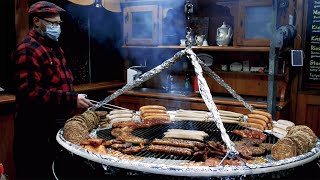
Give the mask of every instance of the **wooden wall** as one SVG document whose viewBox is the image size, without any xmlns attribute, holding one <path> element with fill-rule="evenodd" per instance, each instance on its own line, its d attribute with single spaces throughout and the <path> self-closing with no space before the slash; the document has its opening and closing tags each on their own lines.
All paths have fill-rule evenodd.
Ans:
<svg viewBox="0 0 320 180">
<path fill-rule="evenodd" d="M 320 136 L 320 90 L 302 90 L 303 80 L 302 76 L 303 76 L 302 66 L 299 70 L 300 72 L 299 78 L 296 81 L 297 88 L 297 92 L 295 92 L 291 98 L 292 104 L 291 112 L 292 116 L 292 120 L 297 124 L 304 124 L 308 126 L 316 133 L 319 138 Z M 295 49 L 305 49 L 304 43 L 306 42 L 305 36 L 306 34 L 307 15 L 308 11 L 307 8 L 307 4 L 308 0 L 295 0 L 297 5 L 296 8 L 297 17 L 296 21 L 297 34 L 298 34 L 295 40 Z"/>
<path fill-rule="evenodd" d="M 13 115 L 14 104 L 6 105 L 0 104 L 0 161 L 4 166 L 5 170 L 5 174 L 7 174 L 9 179 L 15 180 L 15 171 L 13 159 L 13 147 L 14 127 L 14 113 Z"/>
<path fill-rule="evenodd" d="M 16 41 L 17 43 L 21 41 L 24 36 L 28 33 L 29 29 L 29 25 L 28 10 L 29 7 L 28 2 L 27 0 L 15 0 L 16 2 L 16 14 L 15 18 L 16 36 Z"/>
<path fill-rule="evenodd" d="M 298 124 L 303 124 L 308 126 L 316 133 L 319 138 L 320 136 L 320 97 L 318 94 L 317 96 L 310 94 L 299 94 L 297 100 L 297 108 L 296 119 L 295 123 Z"/>
</svg>

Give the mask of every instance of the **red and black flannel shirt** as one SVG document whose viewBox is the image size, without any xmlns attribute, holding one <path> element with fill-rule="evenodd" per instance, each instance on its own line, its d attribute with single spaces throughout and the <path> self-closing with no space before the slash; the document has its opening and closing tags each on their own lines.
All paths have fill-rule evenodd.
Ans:
<svg viewBox="0 0 320 180">
<path fill-rule="evenodd" d="M 66 61 L 63 51 L 57 42 L 43 36 L 35 30 L 30 30 L 28 36 L 20 43 L 19 43 L 13 55 L 15 63 L 15 79 L 17 87 L 16 91 L 18 104 L 19 104 L 19 101 L 26 101 L 32 104 L 44 105 L 49 104 L 54 107 L 54 105 L 62 105 L 71 109 L 75 109 L 77 102 L 77 93 L 74 92 L 73 83 L 72 85 L 74 79 L 71 71 L 66 65 Z"/>
</svg>

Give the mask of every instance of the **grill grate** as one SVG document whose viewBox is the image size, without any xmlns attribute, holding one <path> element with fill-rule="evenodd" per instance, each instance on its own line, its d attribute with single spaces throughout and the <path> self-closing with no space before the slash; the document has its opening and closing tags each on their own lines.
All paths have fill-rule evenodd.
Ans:
<svg viewBox="0 0 320 180">
<path fill-rule="evenodd" d="M 163 138 L 165 132 L 169 129 L 179 129 L 198 130 L 205 131 L 209 136 L 204 139 L 204 141 L 213 141 L 220 142 L 224 144 L 223 140 L 222 140 L 220 131 L 217 127 L 214 122 L 208 122 L 186 121 L 178 121 L 173 124 L 167 125 L 159 125 L 147 128 L 134 130 L 133 135 L 146 139 L 150 142 L 156 138 Z M 144 150 L 134 155 L 141 157 L 151 157 L 159 159 L 182 160 L 199 161 L 200 159 L 195 156 L 191 156 L 171 155 L 163 153 L 157 153 L 151 152 Z M 232 133 L 232 130 L 237 129 L 241 130 L 245 128 L 236 124 L 224 124 L 226 131 L 229 136 L 231 141 L 237 141 L 241 140 L 241 137 Z M 112 129 L 106 129 L 97 131 L 97 136 L 104 139 L 108 140 L 115 139 L 111 134 Z M 278 139 L 274 136 L 268 134 L 265 142 L 270 143 L 275 143 Z"/>
</svg>

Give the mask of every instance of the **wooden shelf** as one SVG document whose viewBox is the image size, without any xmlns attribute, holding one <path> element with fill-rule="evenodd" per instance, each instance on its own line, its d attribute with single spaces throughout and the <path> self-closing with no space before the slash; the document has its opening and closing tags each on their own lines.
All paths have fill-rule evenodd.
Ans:
<svg viewBox="0 0 320 180">
<path fill-rule="evenodd" d="M 257 76 L 255 75 L 260 76 L 267 76 L 270 74 L 266 73 L 262 73 L 252 72 L 236 71 L 228 71 L 216 70 L 212 70 L 218 74 L 229 74 L 227 73 L 238 74 L 252 75 Z M 285 74 L 278 74 L 275 76 L 280 77 L 284 77 L 287 75 Z"/>
<path fill-rule="evenodd" d="M 16 99 L 15 100 L 15 95 L 11 94 L 1 94 L 0 97 L 0 106 L 1 104 L 14 103 Z"/>
<path fill-rule="evenodd" d="M 146 92 L 139 92 L 131 90 L 130 90 L 121 95 L 121 96 L 125 96 L 126 101 L 127 100 L 131 98 L 129 97 L 138 97 L 144 99 L 144 100 L 148 98 L 154 98 L 158 100 L 159 102 L 165 100 L 172 100 L 179 101 L 181 105 L 182 104 L 187 103 L 185 102 L 194 103 L 204 103 L 204 101 L 202 97 L 197 94 L 193 94 L 185 96 L 181 96 L 173 94 L 168 93 Z M 216 104 L 217 105 L 221 105 L 238 106 L 242 108 L 243 104 L 232 97 L 213 96 L 213 100 Z M 247 98 L 246 102 L 258 109 L 267 109 L 267 102 L 262 100 L 261 101 L 257 100 L 248 100 Z M 277 107 L 280 111 L 281 110 L 288 104 L 288 101 L 278 101 L 277 103 Z M 108 93 L 112 94 L 117 90 L 109 90 Z M 145 101 L 135 101 L 135 103 L 143 102 Z"/>
<path fill-rule="evenodd" d="M 108 82 L 98 82 L 85 84 L 75 85 L 74 88 L 77 93 L 83 93 L 91 91 L 102 90 L 107 90 L 120 88 L 126 84 L 126 83 L 119 81 L 112 81 Z M 16 98 L 14 94 L 0 94 L 0 106 L 1 104 L 14 103 L 16 99 Z"/>
<path fill-rule="evenodd" d="M 209 51 L 221 51 L 238 52 L 269 52 L 269 47 L 242 47 L 224 46 L 192 46 L 192 49 L 198 51 L 198 50 Z M 132 49 L 183 49 L 186 47 L 182 46 L 173 45 L 170 45 L 166 46 L 122 46 L 123 48 Z"/>
<path fill-rule="evenodd" d="M 230 71 L 214 70 L 213 68 L 213 72 L 214 72 L 218 74 L 240 74 L 252 76 L 268 76 L 268 73 L 262 73 L 252 72 L 236 71 Z M 184 75 L 188 73 L 194 73 L 194 69 L 187 69 L 189 70 L 184 70 L 177 72 L 170 72 L 174 75 Z M 278 74 L 275 76 L 280 77 L 284 77 L 287 75 L 285 74 Z"/>
<path fill-rule="evenodd" d="M 126 84 L 125 82 L 117 81 L 113 81 L 109 82 L 99 82 L 91 83 L 76 85 L 74 87 L 75 91 L 79 93 L 83 93 L 85 92 L 98 90 L 109 89 L 119 88 L 125 85 Z"/>
</svg>

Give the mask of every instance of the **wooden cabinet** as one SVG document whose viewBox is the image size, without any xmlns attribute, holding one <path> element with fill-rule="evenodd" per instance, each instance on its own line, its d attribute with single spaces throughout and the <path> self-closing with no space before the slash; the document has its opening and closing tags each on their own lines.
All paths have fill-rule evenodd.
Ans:
<svg viewBox="0 0 320 180">
<path fill-rule="evenodd" d="M 271 22 L 273 11 L 272 6 L 273 0 L 214 0 L 210 1 L 199 0 L 194 5 L 194 17 L 209 17 L 210 21 L 208 28 L 209 37 L 216 28 L 221 26 L 221 22 L 217 23 L 211 21 L 217 21 L 226 20 L 234 29 L 234 37 L 232 45 L 228 46 L 217 46 L 209 41 L 209 46 L 192 46 L 192 50 L 196 53 L 206 53 L 213 56 L 213 64 L 210 68 L 215 72 L 240 95 L 246 99 L 249 98 L 263 102 L 267 102 L 268 92 L 274 87 L 269 87 L 269 76 L 268 72 L 270 63 L 269 50 L 269 46 L 271 35 Z M 160 64 L 171 57 L 176 52 L 185 48 L 184 46 L 174 45 L 164 45 L 160 43 L 156 46 L 143 45 L 126 45 L 122 47 L 130 54 L 127 58 L 129 64 L 138 65 L 134 60 L 141 59 L 146 59 L 148 70 Z M 278 62 L 278 73 L 274 79 L 277 84 L 276 95 L 278 103 L 282 103 L 287 104 L 289 101 L 290 78 L 293 77 L 289 68 L 289 57 L 284 55 Z M 249 61 L 249 70 L 253 67 L 263 67 L 264 71 L 260 73 L 240 70 L 236 72 L 229 70 L 230 65 L 234 62 L 238 62 L 242 65 L 244 61 Z M 218 94 L 224 96 L 230 96 L 227 90 L 210 77 L 206 76 L 207 83 L 213 95 Z M 174 71 L 175 75 L 180 77 L 176 84 L 178 84 L 185 79 L 185 71 L 181 64 L 177 63 L 172 67 L 168 68 L 168 71 L 163 73 L 170 73 Z M 161 80 L 153 78 L 143 85 L 149 88 L 162 88 Z M 228 67 L 228 71 L 221 71 L 221 64 L 226 64 Z M 281 11 L 282 13 L 278 16 L 288 16 L 288 11 Z M 193 72 L 193 68 L 190 62 L 189 70 Z M 192 104 L 188 107 L 201 107 L 202 105 L 197 106 Z M 220 108 L 228 108 L 227 104 Z M 184 2 L 179 5 L 184 7 Z M 159 18 L 159 23 L 164 23 Z M 136 56 L 130 56 L 134 54 L 139 54 Z M 169 26 L 163 26 L 164 29 Z M 164 34 L 158 34 L 159 37 Z M 164 55 L 170 51 L 170 54 Z M 159 11 L 165 12 L 163 9 Z M 275 18 L 280 20 L 280 17 Z"/>
<path fill-rule="evenodd" d="M 320 136 L 320 96 L 317 95 L 319 94 L 299 94 L 297 100 L 297 109 L 295 113 L 296 117 L 295 118 L 295 123 L 300 125 L 301 124 L 309 126 L 316 134 L 319 138 Z"/>
<path fill-rule="evenodd" d="M 15 170 L 13 158 L 13 148 L 14 128 L 14 118 L 15 104 L 13 103 L 4 103 L 0 99 L 0 163 L 4 164 L 5 171 L 9 178 L 11 179 L 15 179 Z"/>
<path fill-rule="evenodd" d="M 270 46 L 270 40 L 272 37 L 272 0 L 240 0 L 239 3 L 238 18 L 240 19 L 236 22 L 235 31 L 237 32 L 235 35 L 235 45 L 244 46 Z"/>
<path fill-rule="evenodd" d="M 124 31 L 124 45 L 157 45 L 161 42 L 162 32 L 162 20 L 160 12 L 160 6 L 156 5 L 131 5 L 133 6 L 124 7 L 123 11 Z"/>
<path fill-rule="evenodd" d="M 202 29 L 207 35 L 207 40 L 211 46 L 215 45 L 216 29 L 221 26 L 223 20 L 232 27 L 234 33 L 232 41 L 233 46 L 266 47 L 270 46 L 270 38 L 272 38 L 273 2 L 272 0 L 213 0 L 209 1 L 203 0 L 199 0 L 193 3 L 194 8 L 189 25 L 192 25 L 194 21 L 200 21 L 205 19 L 209 19 L 209 23 L 205 25 L 200 23 L 196 24 L 196 27 L 192 27 L 195 36 L 197 29 Z M 185 2 L 174 2 L 166 0 L 161 1 L 157 0 L 126 0 L 121 3 L 123 11 L 123 27 L 124 45 L 179 45 L 179 39 L 185 38 L 184 31 L 188 23 L 185 16 Z M 295 13 L 288 11 L 288 7 L 294 7 L 295 0 L 281 3 L 291 5 L 281 5 L 280 13 L 275 17 L 277 21 L 277 25 L 287 25 L 289 13 Z M 173 40 L 168 44 L 168 39 Z"/>
<path fill-rule="evenodd" d="M 180 39 L 185 37 L 184 33 L 185 29 L 185 19 L 183 7 L 183 2 L 176 2 L 168 0 L 123 0 L 121 4 L 123 15 L 123 33 L 124 45 L 147 45 L 151 46 L 160 45 L 178 45 Z"/>
</svg>

